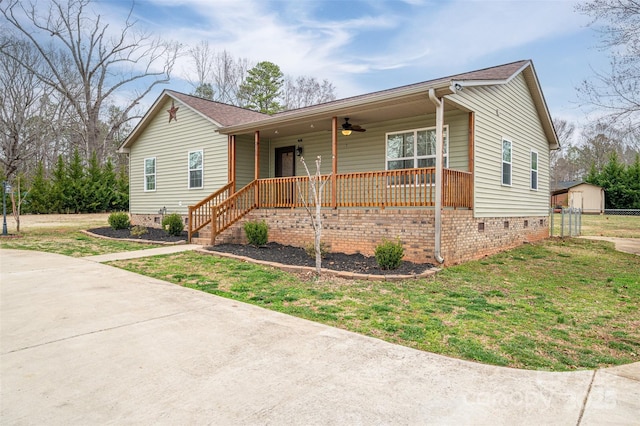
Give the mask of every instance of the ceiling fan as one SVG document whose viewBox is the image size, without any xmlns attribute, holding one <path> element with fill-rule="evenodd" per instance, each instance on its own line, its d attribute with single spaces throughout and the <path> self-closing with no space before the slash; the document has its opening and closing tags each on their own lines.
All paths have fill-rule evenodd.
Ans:
<svg viewBox="0 0 640 426">
<path fill-rule="evenodd" d="M 342 134 L 346 136 L 351 134 L 352 131 L 359 132 L 363 132 L 367 131 L 359 125 L 353 125 L 349 122 L 349 118 L 345 118 L 345 123 L 342 124 Z"/>
</svg>

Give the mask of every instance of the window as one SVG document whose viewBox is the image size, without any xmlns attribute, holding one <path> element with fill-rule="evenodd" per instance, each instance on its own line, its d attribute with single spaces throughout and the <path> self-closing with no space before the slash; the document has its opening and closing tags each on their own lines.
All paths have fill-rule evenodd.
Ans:
<svg viewBox="0 0 640 426">
<path fill-rule="evenodd" d="M 511 186 L 512 182 L 512 142 L 504 139 L 502 141 L 502 185 Z"/>
<path fill-rule="evenodd" d="M 203 151 L 201 150 L 199 151 L 195 151 L 189 152 L 188 156 L 189 170 L 189 188 L 203 188 Z"/>
<path fill-rule="evenodd" d="M 435 167 L 436 157 L 436 132 L 435 127 L 429 128 L 390 133 L 386 134 L 386 169 L 391 170 L 415 168 Z M 443 133 L 443 167 L 448 167 L 448 126 L 445 126 Z"/>
<path fill-rule="evenodd" d="M 533 190 L 537 190 L 538 188 L 538 153 L 535 151 L 531 151 L 531 189 Z"/>
<path fill-rule="evenodd" d="M 144 160 L 144 191 L 156 191 L 156 158 L 148 158 Z"/>
</svg>

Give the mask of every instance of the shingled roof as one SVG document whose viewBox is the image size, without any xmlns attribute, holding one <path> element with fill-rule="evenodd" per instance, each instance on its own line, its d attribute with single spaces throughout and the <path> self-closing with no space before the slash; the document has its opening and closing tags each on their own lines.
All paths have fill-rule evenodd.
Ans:
<svg viewBox="0 0 640 426">
<path fill-rule="evenodd" d="M 165 90 L 165 93 L 180 101 L 191 108 L 222 126 L 229 126 L 242 123 L 249 122 L 266 118 L 268 115 L 251 110 L 218 102 L 212 101 L 170 90 Z"/>
<path fill-rule="evenodd" d="M 164 90 L 159 96 L 151 107 L 122 144 L 118 150 L 124 151 L 130 147 L 135 141 L 137 137 L 146 127 L 155 115 L 159 113 L 167 98 L 175 99 L 201 116 L 210 121 L 218 127 L 232 126 L 248 122 L 258 121 L 269 117 L 265 114 L 239 107 L 209 100 L 170 90 Z"/>
<path fill-rule="evenodd" d="M 542 122 L 549 140 L 557 144 L 557 139 L 531 60 L 521 60 L 511 63 L 453 75 L 384 90 L 341 99 L 321 104 L 281 112 L 273 115 L 269 115 L 230 105 L 212 101 L 170 90 L 165 90 L 122 145 L 120 149 L 126 149 L 132 144 L 138 133 L 144 129 L 150 118 L 156 114 L 163 103 L 162 99 L 167 96 L 179 101 L 216 125 L 222 134 L 231 134 L 237 131 L 245 131 L 256 126 L 294 120 L 303 120 L 309 116 L 330 111 L 338 111 L 342 108 L 350 108 L 385 99 L 399 99 L 406 95 L 419 93 L 432 88 L 439 90 L 444 94 L 453 93 L 452 87 L 457 84 L 467 86 L 501 84 L 505 83 L 524 70 L 528 70 L 527 79 L 532 91 L 532 95 L 540 113 L 547 118 Z"/>
</svg>

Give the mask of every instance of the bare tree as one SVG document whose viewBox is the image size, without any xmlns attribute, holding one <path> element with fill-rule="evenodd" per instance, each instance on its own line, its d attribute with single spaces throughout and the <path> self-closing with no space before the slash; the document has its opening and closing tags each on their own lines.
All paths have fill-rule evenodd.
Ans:
<svg viewBox="0 0 640 426">
<path fill-rule="evenodd" d="M 565 160 L 565 156 L 572 144 L 572 138 L 575 131 L 575 125 L 565 120 L 553 118 L 553 123 L 560 145 L 559 149 L 550 152 L 550 162 L 552 179 L 554 186 L 557 186 L 558 182 L 563 181 L 562 177 L 565 173 L 565 169 L 568 163 Z"/>
<path fill-rule="evenodd" d="M 620 128 L 624 127 L 635 133 L 640 129 L 640 0 L 591 0 L 577 6 L 577 10 L 592 17 L 592 23 L 601 22 L 605 24 L 601 30 L 602 40 L 602 47 L 609 50 L 611 59 L 611 69 L 606 73 L 597 72 L 592 80 L 583 82 L 579 89 L 580 94 L 586 102 L 594 106 L 609 111 L 612 122 Z"/>
<path fill-rule="evenodd" d="M 246 77 L 251 65 L 249 61 L 243 58 L 235 59 L 230 53 L 225 50 L 221 52 L 216 52 L 212 49 L 207 41 L 202 41 L 187 51 L 196 69 L 196 80 L 191 82 L 194 89 L 194 95 L 207 99 L 233 105 L 240 105 L 240 101 L 238 97 L 238 92 L 239 88 Z"/>
<path fill-rule="evenodd" d="M 336 100 L 335 89 L 332 83 L 325 79 L 321 83 L 314 77 L 307 77 L 303 76 L 295 78 L 286 75 L 282 93 L 283 104 L 287 110 L 300 108 Z"/>
<path fill-rule="evenodd" d="M 120 28 L 114 30 L 89 8 L 90 0 L 49 0 L 45 2 L 13 0 L 5 0 L 0 9 L 4 17 L 38 53 L 40 59 L 35 63 L 26 60 L 6 46 L 0 46 L 2 54 L 10 57 L 69 102 L 77 121 L 81 124 L 77 137 L 82 153 L 88 158 L 92 152 L 96 152 L 101 160 L 108 159 L 114 136 L 123 124 L 137 117 L 134 111 L 139 102 L 155 86 L 169 81 L 171 71 L 180 48 L 178 44 L 151 38 L 148 34 L 135 31 L 136 21 L 132 19 L 133 6 Z M 105 125 L 105 112 L 126 94 L 128 98 L 119 115 Z"/>
<path fill-rule="evenodd" d="M 5 49 L 10 51 L 12 55 L 0 54 L 0 164 L 2 165 L 4 177 L 10 181 L 16 173 L 23 170 L 26 162 L 36 155 L 41 131 L 41 127 L 37 115 L 38 106 L 40 97 L 44 95 L 46 89 L 34 75 L 26 70 L 20 63 L 23 62 L 35 67 L 38 60 L 37 54 L 27 43 L 21 42 L 4 37 L 0 43 Z"/>
<path fill-rule="evenodd" d="M 304 166 L 309 179 L 309 183 L 311 199 L 315 207 L 314 211 L 311 210 L 309 201 L 304 196 L 305 191 L 301 190 L 299 181 L 297 181 L 298 188 L 298 192 L 305 208 L 311 220 L 312 227 L 314 231 L 314 241 L 315 255 L 316 273 L 318 277 L 321 275 L 322 252 L 321 249 L 322 223 L 322 216 L 321 212 L 322 200 L 322 191 L 327 182 L 329 182 L 329 177 L 323 180 L 321 174 L 321 156 L 316 157 L 316 171 L 314 175 L 311 174 L 303 156 L 299 158 Z"/>
</svg>

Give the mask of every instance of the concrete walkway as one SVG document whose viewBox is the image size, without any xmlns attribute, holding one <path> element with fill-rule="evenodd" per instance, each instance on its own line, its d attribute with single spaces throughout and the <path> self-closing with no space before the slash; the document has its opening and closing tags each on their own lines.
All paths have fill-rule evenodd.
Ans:
<svg viewBox="0 0 640 426">
<path fill-rule="evenodd" d="M 134 259 L 152 256 L 177 253 L 180 252 L 201 249 L 202 245 L 192 244 L 180 244 L 176 245 L 170 245 L 154 248 L 107 254 L 83 257 L 83 259 L 99 263 L 111 262 L 112 261 Z"/>
<path fill-rule="evenodd" d="M 615 237 L 593 236 L 583 236 L 579 238 L 613 242 L 615 246 L 616 250 L 637 255 L 640 255 L 640 239 L 636 238 L 619 238 Z"/>
<path fill-rule="evenodd" d="M 640 363 L 604 370 L 555 373 L 510 369 L 472 363 L 419 351 L 196 291 L 86 260 L 30 251 L 0 250 L 0 424 L 218 424 L 222 425 L 271 424 L 321 425 L 384 424 L 571 425 L 640 424 Z"/>
</svg>

